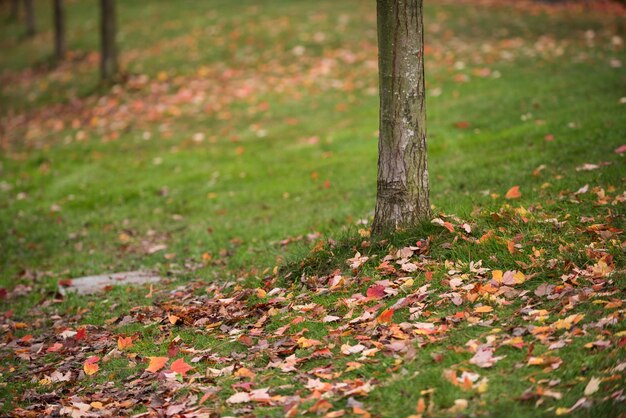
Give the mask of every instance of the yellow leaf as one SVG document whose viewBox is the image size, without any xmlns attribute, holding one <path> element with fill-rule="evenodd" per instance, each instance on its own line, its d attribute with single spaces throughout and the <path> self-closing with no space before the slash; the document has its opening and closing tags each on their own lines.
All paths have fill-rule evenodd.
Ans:
<svg viewBox="0 0 626 418">
<path fill-rule="evenodd" d="M 521 272 L 519 272 L 519 271 L 515 273 L 514 278 L 515 283 L 518 284 L 524 283 L 524 282 L 526 279 L 525 275 Z"/>
<path fill-rule="evenodd" d="M 87 375 L 92 375 L 96 373 L 99 369 L 97 362 L 101 359 L 97 356 L 91 356 L 85 361 L 84 366 L 84 370 Z"/>
</svg>

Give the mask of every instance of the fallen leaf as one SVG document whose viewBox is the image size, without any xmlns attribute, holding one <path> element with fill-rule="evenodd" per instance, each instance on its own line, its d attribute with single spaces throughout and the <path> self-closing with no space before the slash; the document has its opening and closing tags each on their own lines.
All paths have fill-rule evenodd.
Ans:
<svg viewBox="0 0 626 418">
<path fill-rule="evenodd" d="M 592 377 L 586 386 L 584 390 L 584 394 L 585 396 L 589 396 L 598 391 L 600 386 L 601 381 L 602 380 L 596 377 Z"/>
<path fill-rule="evenodd" d="M 626 144 L 620 146 L 614 150 L 615 153 L 620 154 L 626 153 Z"/>
<path fill-rule="evenodd" d="M 248 393 L 244 392 L 237 392 L 230 397 L 225 401 L 228 403 L 235 404 L 242 403 L 246 403 L 251 401 L 250 396 Z"/>
<path fill-rule="evenodd" d="M 384 297 L 385 295 L 385 287 L 381 285 L 374 285 L 367 289 L 366 296 L 372 299 L 379 299 Z"/>
<path fill-rule="evenodd" d="M 129 348 L 133 346 L 132 338 L 130 337 L 124 337 L 120 336 L 117 341 L 118 347 L 119 350 L 122 351 L 127 348 Z"/>
<path fill-rule="evenodd" d="M 92 375 L 96 373 L 99 369 L 99 365 L 97 363 L 100 359 L 100 357 L 96 356 L 91 356 L 85 361 L 84 366 L 84 370 L 87 375 Z"/>
<path fill-rule="evenodd" d="M 146 369 L 146 371 L 154 373 L 163 368 L 168 361 L 169 361 L 169 357 L 148 357 L 149 361 L 149 365 Z"/>
<path fill-rule="evenodd" d="M 385 323 L 389 324 L 392 323 L 392 322 L 394 311 L 393 309 L 385 309 L 377 318 L 377 322 L 382 324 Z"/>
<path fill-rule="evenodd" d="M 516 199 L 521 197 L 521 194 L 519 190 L 519 186 L 514 186 L 508 190 L 505 196 L 506 199 Z"/>
</svg>

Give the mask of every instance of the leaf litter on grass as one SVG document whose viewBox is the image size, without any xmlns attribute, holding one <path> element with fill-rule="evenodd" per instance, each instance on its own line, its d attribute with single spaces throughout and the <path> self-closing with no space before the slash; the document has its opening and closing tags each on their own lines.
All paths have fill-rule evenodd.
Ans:
<svg viewBox="0 0 626 418">
<path fill-rule="evenodd" d="M 343 264 L 350 268 L 321 275 L 306 275 L 294 280 L 278 270 L 251 285 L 239 280 L 216 283 L 193 281 L 172 290 L 159 289 L 151 305 L 133 307 L 124 317 L 113 317 L 103 326 L 79 326 L 66 315 L 54 315 L 52 328 L 34 329 L 35 324 L 15 322 L 9 314 L 1 317 L 6 336 L 0 348 L 4 356 L 24 362 L 32 386 L 21 395 L 30 405 L 14 409 L 14 415 L 27 416 L 56 412 L 80 416 L 132 413 L 142 406 L 152 413 L 204 416 L 229 410 L 241 415 L 259 408 L 281 408 L 289 417 L 307 411 L 332 417 L 346 413 L 369 416 L 367 396 L 393 378 L 394 371 L 413 361 L 419 350 L 435 347 L 439 353 L 456 330 L 477 327 L 485 332 L 455 349 L 466 360 L 442 369 L 441 379 L 471 395 L 454 402 L 447 412 L 461 412 L 492 391 L 488 371 L 497 368 L 513 352 L 526 353 L 515 365 L 530 383 L 527 390 L 517 395 L 519 402 L 529 402 L 562 415 L 601 402 L 623 402 L 624 360 L 619 354 L 626 342 L 624 331 L 614 332 L 624 318 L 624 300 L 618 279 L 624 274 L 613 255 L 624 251 L 623 230 L 613 226 L 612 208 L 626 203 L 625 195 L 595 187 L 596 193 L 584 198 L 607 208 L 604 216 L 597 209 L 591 222 L 577 222 L 547 234 L 542 243 L 523 233 L 517 237 L 516 269 L 497 269 L 497 258 L 467 262 L 432 256 L 433 244 L 449 250 L 461 245 L 479 248 L 496 244 L 506 249 L 510 231 L 553 223 L 555 214 L 537 205 L 525 210 L 505 203 L 497 213 L 484 213 L 470 221 L 439 213 L 437 224 L 450 224 L 436 235 L 422 238 L 408 246 L 373 252 L 374 240 L 364 241 Z M 564 382 L 549 375 L 568 366 L 568 354 L 559 352 L 581 340 L 585 351 L 609 356 L 615 363 L 587 379 Z M 585 264 L 574 263 L 567 251 L 552 253 L 537 247 L 548 244 L 555 239 L 563 249 L 582 239 Z M 115 385 L 115 372 L 104 380 L 110 362 L 125 362 L 129 374 Z M 167 349 L 167 357 L 139 348 L 143 339 L 152 338 Z M 570 405 L 558 404 L 572 385 L 582 385 L 580 401 Z M 123 335 L 118 329 L 133 325 L 154 330 L 154 336 Z M 179 337 L 187 329 L 214 342 L 197 348 L 189 337 Z M 369 375 L 358 371 L 367 368 L 390 368 L 389 373 Z M 500 226 L 496 229 L 484 229 L 496 215 Z M 10 373 L 12 379 L 26 379 L 16 368 Z M 570 192 L 570 198 L 581 203 L 582 195 Z M 19 337 L 21 329 L 37 332 Z M 334 241 L 327 240 L 324 248 L 332 248 Z M 277 378 L 285 383 L 275 385 L 269 382 Z"/>
</svg>

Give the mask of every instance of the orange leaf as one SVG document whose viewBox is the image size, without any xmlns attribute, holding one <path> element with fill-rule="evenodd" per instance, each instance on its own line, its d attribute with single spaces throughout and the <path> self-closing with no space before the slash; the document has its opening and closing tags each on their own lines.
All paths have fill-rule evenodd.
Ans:
<svg viewBox="0 0 626 418">
<path fill-rule="evenodd" d="M 180 359 L 175 360 L 170 367 L 170 370 L 173 372 L 179 373 L 184 376 L 189 370 L 193 369 L 193 367 L 186 363 L 183 358 L 178 358 Z"/>
<path fill-rule="evenodd" d="M 163 368 L 170 358 L 166 357 L 147 357 L 151 360 L 147 369 L 146 367 L 146 371 L 154 373 Z"/>
<path fill-rule="evenodd" d="M 118 336 L 118 349 L 122 351 L 123 350 L 125 349 L 133 346 L 132 338 L 130 337 L 124 337 L 120 336 L 119 338 Z"/>
<path fill-rule="evenodd" d="M 516 251 L 515 247 L 515 243 L 514 242 L 509 240 L 508 242 L 507 240 L 507 248 L 510 254 L 514 254 Z"/>
<path fill-rule="evenodd" d="M 485 306 L 476 307 L 474 310 L 475 313 L 486 313 L 494 311 L 492 310 L 494 309 L 490 306 L 489 306 L 483 305 Z"/>
<path fill-rule="evenodd" d="M 519 186 L 514 186 L 508 190 L 505 196 L 506 199 L 516 199 L 521 197 L 521 194 L 519 190 Z"/>
<path fill-rule="evenodd" d="M 425 412 L 426 410 L 426 405 L 424 399 L 425 398 L 420 398 L 416 407 L 416 412 L 419 414 L 421 414 Z"/>
<path fill-rule="evenodd" d="M 394 309 L 387 309 L 384 311 L 378 316 L 377 321 L 379 323 L 392 323 L 393 316 L 394 312 Z"/>
<path fill-rule="evenodd" d="M 250 370 L 250 369 L 243 367 L 240 368 L 233 374 L 237 377 L 248 377 L 252 379 L 255 377 L 255 373 Z"/>
<path fill-rule="evenodd" d="M 84 366 L 84 370 L 87 375 L 92 375 L 96 373 L 99 369 L 97 362 L 101 359 L 97 356 L 91 356 L 85 361 Z"/>
</svg>

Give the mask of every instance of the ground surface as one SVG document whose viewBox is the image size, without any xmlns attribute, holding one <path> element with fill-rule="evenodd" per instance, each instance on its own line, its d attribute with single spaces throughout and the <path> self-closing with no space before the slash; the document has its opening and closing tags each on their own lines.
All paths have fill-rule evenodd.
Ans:
<svg viewBox="0 0 626 418">
<path fill-rule="evenodd" d="M 1 23 L 0 254 L 0 398 L 2 414 L 32 416 L 59 413 L 76 416 L 130 415 L 143 413 L 244 415 L 423 416 L 616 416 L 623 414 L 626 330 L 624 324 L 624 139 L 626 95 L 623 9 L 596 1 L 593 8 L 481 1 L 427 3 L 426 15 L 429 154 L 435 222 L 382 240 L 367 236 L 375 194 L 377 107 L 376 38 L 373 1 L 266 1 L 120 2 L 120 45 L 126 78 L 116 86 L 98 86 L 96 1 L 67 2 L 70 56 L 56 67 L 49 62 L 51 38 L 47 3 L 40 6 L 40 35 L 23 40 L 21 24 Z M 169 280 L 141 288 L 113 288 L 93 297 L 61 296 L 57 288 L 75 276 L 146 269 Z"/>
</svg>

